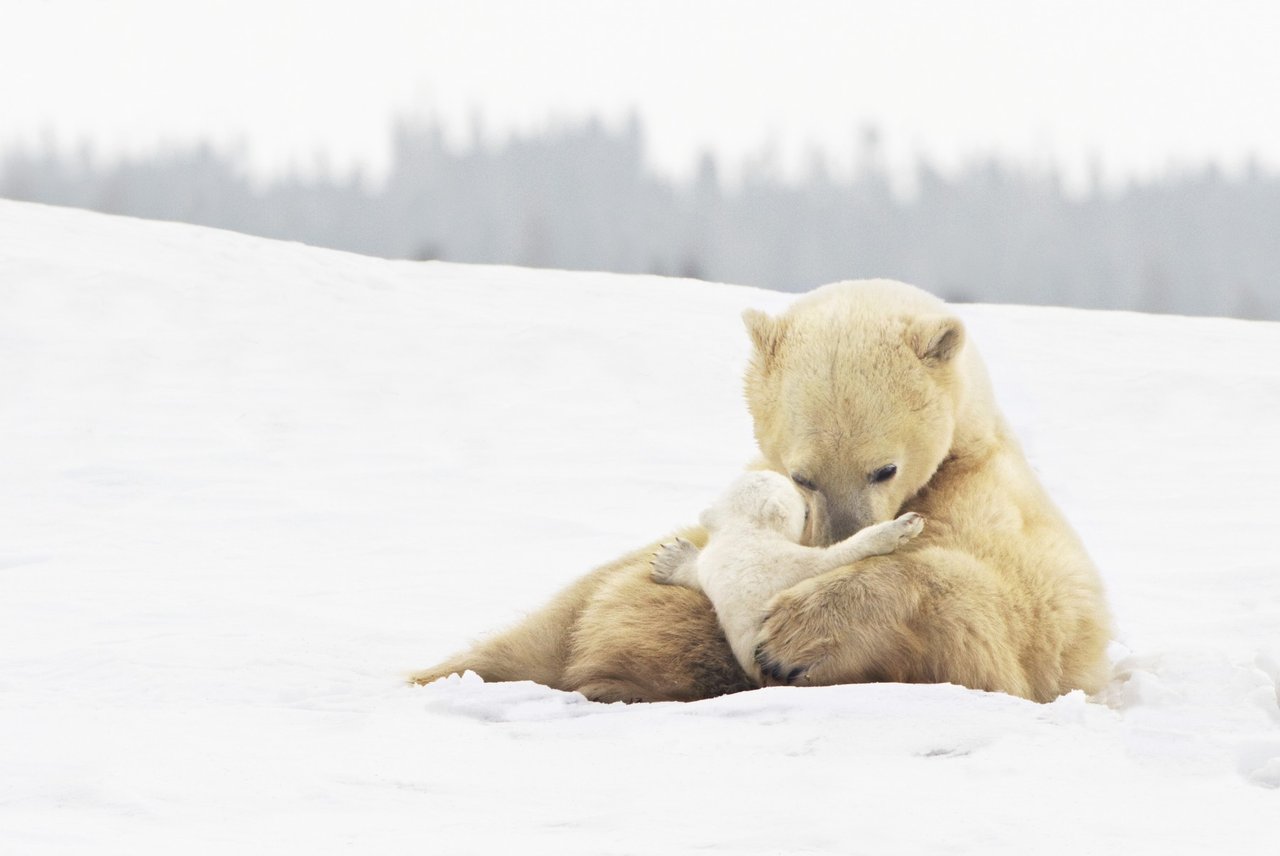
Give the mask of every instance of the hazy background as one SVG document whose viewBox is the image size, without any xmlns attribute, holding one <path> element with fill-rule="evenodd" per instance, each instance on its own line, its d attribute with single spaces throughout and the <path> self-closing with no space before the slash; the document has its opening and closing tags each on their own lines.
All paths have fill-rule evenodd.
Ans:
<svg viewBox="0 0 1280 856">
<path fill-rule="evenodd" d="M 9 1 L 0 32 L 0 195 L 217 226 L 385 256 L 677 274 L 799 291 L 838 278 L 884 275 L 908 279 L 952 299 L 1057 304 L 1280 319 L 1280 4 L 1257 2 L 886 3 L 630 2 L 226 2 L 193 7 L 150 0 L 104 3 Z"/>
</svg>

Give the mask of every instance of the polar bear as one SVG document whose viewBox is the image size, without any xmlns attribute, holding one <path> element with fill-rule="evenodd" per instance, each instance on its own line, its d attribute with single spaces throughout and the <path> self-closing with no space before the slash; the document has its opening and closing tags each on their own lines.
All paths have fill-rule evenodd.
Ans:
<svg viewBox="0 0 1280 856">
<path fill-rule="evenodd" d="M 804 493 L 811 511 L 809 544 L 831 544 L 873 524 L 915 511 L 930 520 L 927 529 L 906 550 L 866 558 L 799 583 L 773 597 L 758 629 L 756 645 L 765 683 L 949 682 L 1045 702 L 1074 689 L 1096 692 L 1105 680 L 1110 624 L 1101 579 L 1079 539 L 1043 489 L 995 402 L 985 368 L 961 321 L 946 303 L 917 288 L 887 279 L 832 283 L 799 298 L 780 317 L 749 310 L 743 315 L 753 348 L 744 386 L 761 458 L 751 466 L 785 475 Z M 686 587 L 653 585 L 648 563 L 660 540 L 591 572 L 516 626 L 411 677 L 419 683 L 470 669 L 489 681 L 531 680 L 603 701 L 694 700 L 755 687 L 723 636 L 708 598 Z M 677 533 L 701 548 L 706 531 L 696 526 Z"/>
<path fill-rule="evenodd" d="M 893 520 L 874 524 L 827 548 L 800 545 L 809 516 L 805 500 L 789 479 L 771 471 L 755 471 L 740 476 L 714 505 L 701 514 L 700 522 L 708 534 L 707 546 L 701 550 L 683 538 L 662 546 L 653 556 L 651 578 L 656 583 L 682 585 L 703 591 L 711 601 L 722 629 L 741 668 L 757 681 L 763 681 L 755 657 L 756 637 L 769 600 L 776 594 L 804 580 L 875 555 L 889 554 L 921 533 L 925 519 L 911 511 Z"/>
</svg>

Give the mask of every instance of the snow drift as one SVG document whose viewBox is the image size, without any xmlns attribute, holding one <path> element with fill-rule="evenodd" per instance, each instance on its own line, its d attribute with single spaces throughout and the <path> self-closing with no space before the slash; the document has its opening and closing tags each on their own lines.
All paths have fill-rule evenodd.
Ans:
<svg viewBox="0 0 1280 856">
<path fill-rule="evenodd" d="M 1116 614 L 1115 681 L 1099 700 L 1073 694 L 1046 705 L 949 686 L 879 685 L 769 689 L 693 704 L 603 705 L 527 683 L 486 685 L 471 676 L 410 688 L 401 676 L 512 620 L 591 567 L 692 519 L 753 453 L 739 376 L 748 348 L 737 316 L 744 306 L 780 311 L 788 296 L 745 288 L 666 279 L 383 261 L 201 229 L 0 201 L 0 728 L 0 850 L 17 853 L 431 852 L 664 853 L 698 852 L 1273 853 L 1280 796 L 1280 563 L 1269 516 L 1280 508 L 1280 324 L 996 306 L 960 308 L 1032 461 L 1097 558 Z"/>
</svg>

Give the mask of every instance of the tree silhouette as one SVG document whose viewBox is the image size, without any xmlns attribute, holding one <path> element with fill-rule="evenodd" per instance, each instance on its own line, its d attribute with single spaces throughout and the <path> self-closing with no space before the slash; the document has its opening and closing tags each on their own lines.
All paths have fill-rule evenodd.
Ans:
<svg viewBox="0 0 1280 856">
<path fill-rule="evenodd" d="M 476 119 L 468 145 L 453 151 L 436 119 L 399 120 L 391 128 L 392 165 L 379 184 L 322 170 L 307 178 L 287 176 L 262 185 L 249 181 L 233 156 L 202 146 L 107 164 L 85 147 L 65 157 L 48 141 L 35 149 L 13 149 L 0 160 L 0 196 L 158 219 L 178 220 L 387 257 L 672 274 L 796 291 L 837 279 L 884 275 L 909 280 L 953 300 L 1027 303 L 1280 319 L 1280 180 L 1255 161 L 1237 177 L 1212 167 L 1163 177 L 1107 193 L 1095 162 L 1089 191 L 1080 199 L 1065 194 L 1056 171 L 1031 171 L 991 159 L 974 162 L 949 175 L 920 160 L 912 197 L 893 194 L 875 127 L 862 127 L 854 136 L 855 168 L 850 178 L 837 178 L 819 151 L 798 181 L 781 178 L 775 151 L 766 146 L 735 185 L 726 185 L 714 155 L 704 153 L 688 181 L 671 182 L 645 166 L 643 123 L 634 115 L 616 131 L 593 119 L 496 141 Z"/>
</svg>

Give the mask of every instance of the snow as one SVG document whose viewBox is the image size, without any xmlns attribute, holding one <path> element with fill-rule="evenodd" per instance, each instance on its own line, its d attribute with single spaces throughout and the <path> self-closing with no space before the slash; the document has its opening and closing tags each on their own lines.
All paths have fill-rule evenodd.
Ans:
<svg viewBox="0 0 1280 856">
<path fill-rule="evenodd" d="M 693 519 L 753 454 L 739 378 L 747 348 L 737 315 L 746 306 L 779 311 L 788 296 L 739 287 L 654 278 L 383 261 L 190 227 L 0 201 L 0 853 L 426 852 L 431 853 L 1275 853 L 1280 791 L 1280 570 L 1270 515 L 1280 507 L 1280 324 L 1003 306 L 960 307 L 1030 458 L 1099 561 L 1117 618 L 1116 679 L 1099 700 L 1072 694 L 1047 705 L 950 686 L 879 685 L 769 689 L 692 704 L 604 705 L 528 683 L 486 685 L 472 675 L 410 688 L 402 676 L 521 616 L 582 572 Z"/>
</svg>

